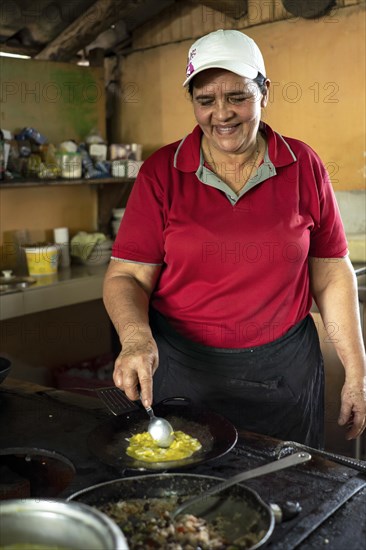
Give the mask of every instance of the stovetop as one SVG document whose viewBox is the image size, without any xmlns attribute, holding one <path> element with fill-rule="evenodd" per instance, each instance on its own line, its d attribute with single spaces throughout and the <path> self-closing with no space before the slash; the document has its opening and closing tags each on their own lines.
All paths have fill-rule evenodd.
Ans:
<svg viewBox="0 0 366 550">
<path fill-rule="evenodd" d="M 247 486 L 257 491 L 264 501 L 281 505 L 287 501 L 299 502 L 302 508 L 300 514 L 292 519 L 276 526 L 270 541 L 266 546 L 272 550 L 288 550 L 294 548 L 314 549 L 331 541 L 330 550 L 343 549 L 347 529 L 353 550 L 364 549 L 363 534 L 360 525 L 366 498 L 366 478 L 355 470 L 315 457 L 309 463 L 246 482 Z M 11 448 L 35 448 L 55 452 L 67 458 L 75 466 L 75 475 L 67 487 L 58 494 L 56 498 L 66 498 L 73 493 L 91 485 L 129 475 L 138 475 L 136 471 L 120 471 L 102 463 L 89 450 L 87 442 L 89 433 L 109 416 L 103 408 L 88 409 L 60 400 L 61 392 L 56 391 L 22 394 L 17 391 L 0 389 L 0 447 L 2 453 Z M 183 471 L 192 473 L 227 478 L 241 471 L 258 466 L 276 459 L 275 449 L 278 441 L 244 431 L 240 436 L 237 444 L 232 451 L 219 458 Z"/>
</svg>

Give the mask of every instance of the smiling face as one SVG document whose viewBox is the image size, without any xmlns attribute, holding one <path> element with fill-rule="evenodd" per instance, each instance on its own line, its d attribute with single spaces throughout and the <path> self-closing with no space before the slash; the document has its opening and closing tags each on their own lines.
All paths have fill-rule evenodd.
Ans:
<svg viewBox="0 0 366 550">
<path fill-rule="evenodd" d="M 268 94 L 263 95 L 256 82 L 252 80 L 223 69 L 208 69 L 197 75 L 194 80 L 192 98 L 195 117 L 210 145 L 222 153 L 231 154 L 240 154 L 253 147 L 256 142 L 256 138 L 261 116 L 261 108 L 266 106 Z M 267 90 L 270 82 L 266 80 Z"/>
</svg>

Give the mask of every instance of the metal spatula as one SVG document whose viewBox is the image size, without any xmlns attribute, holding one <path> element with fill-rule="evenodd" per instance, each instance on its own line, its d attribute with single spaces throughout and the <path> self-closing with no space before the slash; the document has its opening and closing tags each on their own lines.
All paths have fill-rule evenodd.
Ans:
<svg viewBox="0 0 366 550">
<path fill-rule="evenodd" d="M 115 386 L 89 389 L 87 388 L 72 388 L 75 389 L 80 389 L 95 392 L 111 412 L 116 416 L 125 412 L 137 409 L 137 405 L 126 396 L 124 392 Z M 169 422 L 163 418 L 155 417 L 152 407 L 144 407 L 150 419 L 148 427 L 148 431 L 153 439 L 156 441 L 159 447 L 169 447 L 174 440 L 173 429 Z"/>
<path fill-rule="evenodd" d="M 179 514 L 192 514 L 198 516 L 204 516 L 215 503 L 209 497 L 213 496 L 238 483 L 281 470 L 307 462 L 312 458 L 310 454 L 306 452 L 298 452 L 289 456 L 253 469 L 240 473 L 216 485 L 194 497 L 187 500 L 170 513 L 174 520 Z"/>
<path fill-rule="evenodd" d="M 100 388 L 95 388 L 75 387 L 70 389 L 74 390 L 78 390 L 87 391 L 92 393 L 96 393 L 97 397 L 104 403 L 111 413 L 117 416 L 120 414 L 137 409 L 138 407 L 135 402 L 131 401 L 125 394 L 122 390 L 114 386 L 110 386 L 106 387 Z"/>
</svg>

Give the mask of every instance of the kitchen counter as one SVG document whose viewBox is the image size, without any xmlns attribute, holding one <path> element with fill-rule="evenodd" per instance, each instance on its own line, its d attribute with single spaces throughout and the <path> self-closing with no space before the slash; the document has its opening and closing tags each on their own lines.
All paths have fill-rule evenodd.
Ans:
<svg viewBox="0 0 366 550">
<path fill-rule="evenodd" d="M 59 270 L 57 274 L 35 278 L 36 282 L 24 289 L 18 289 L 8 293 L 0 293 L 0 321 L 29 314 L 81 303 L 102 298 L 102 291 L 103 281 L 107 266 L 95 266 L 71 265 L 72 267 Z M 358 278 L 359 286 L 360 303 L 366 300 L 366 275 L 364 274 Z M 366 266 L 361 263 L 353 263 L 356 273 Z M 311 311 L 318 312 L 315 302 Z"/>
<path fill-rule="evenodd" d="M 103 281 L 107 266 L 95 266 L 73 265 L 69 268 L 64 268 L 54 275 L 47 275 L 33 278 L 37 281 L 24 289 L 18 289 L 8 293 L 0 294 L 0 320 L 4 320 L 29 314 L 81 303 L 102 298 L 102 291 Z"/>
<path fill-rule="evenodd" d="M 365 548 L 366 530 L 364 523 L 364 512 L 366 501 L 366 476 L 352 469 L 315 456 L 310 463 L 246 482 L 248 486 L 257 491 L 265 501 L 282 503 L 287 500 L 298 500 L 303 508 L 298 516 L 277 526 L 266 548 L 273 550 L 289 550 L 296 548 L 311 550 L 327 547 L 331 550 L 340 550 L 346 548 L 361 550 Z M 121 472 L 100 462 L 88 449 L 88 436 L 93 429 L 110 417 L 102 403 L 96 399 L 8 378 L 0 385 L 0 442 L 1 454 L 21 448 L 33 448 L 44 449 L 61 454 L 74 465 L 75 475 L 66 488 L 61 491 L 57 498 L 66 498 L 75 491 L 97 483 L 135 474 L 127 471 Z M 190 468 L 189 473 L 227 477 L 239 472 L 275 459 L 274 449 L 280 442 L 271 438 L 243 431 L 239 433 L 239 439 L 234 449 L 225 455 L 210 462 Z"/>
</svg>

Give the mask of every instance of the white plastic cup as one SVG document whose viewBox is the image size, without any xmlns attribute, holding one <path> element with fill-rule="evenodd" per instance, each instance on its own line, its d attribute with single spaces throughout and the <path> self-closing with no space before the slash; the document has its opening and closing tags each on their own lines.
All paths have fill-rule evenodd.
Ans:
<svg viewBox="0 0 366 550">
<path fill-rule="evenodd" d="M 54 232 L 54 241 L 57 248 L 59 252 L 59 266 L 62 268 L 70 266 L 70 260 L 69 237 L 69 230 L 65 226 L 60 228 L 55 228 L 53 232 Z"/>
</svg>

